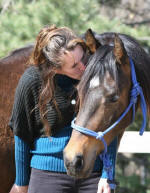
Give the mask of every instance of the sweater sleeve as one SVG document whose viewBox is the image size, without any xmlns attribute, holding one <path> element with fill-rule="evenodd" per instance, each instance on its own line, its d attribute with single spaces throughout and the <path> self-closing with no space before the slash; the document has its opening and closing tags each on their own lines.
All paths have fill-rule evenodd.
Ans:
<svg viewBox="0 0 150 193">
<path fill-rule="evenodd" d="M 112 169 L 113 179 L 115 176 L 115 167 L 116 161 L 117 147 L 117 142 L 118 144 L 117 136 L 111 143 L 108 147 L 108 149 L 107 153 L 109 158 L 109 161 L 112 167 Z M 108 178 L 108 177 L 106 172 L 103 167 L 101 178 Z"/>
<path fill-rule="evenodd" d="M 36 109 L 35 109 L 38 102 L 39 84 L 39 80 L 35 77 L 30 75 L 29 77 L 28 72 L 27 70 L 22 76 L 20 80 L 16 89 L 15 96 L 14 104 L 13 107 L 12 112 L 9 123 L 10 128 L 13 130 L 14 134 L 30 144 L 32 143 L 34 138 L 37 134 L 38 128 L 41 127 L 40 116 L 38 108 Z"/>
<path fill-rule="evenodd" d="M 22 139 L 17 136 L 15 136 L 15 159 L 16 171 L 16 175 L 15 184 L 19 186 L 24 186 L 29 184 L 30 174 L 30 161 L 31 157 L 29 144 L 28 144 L 22 140 Z"/>
</svg>

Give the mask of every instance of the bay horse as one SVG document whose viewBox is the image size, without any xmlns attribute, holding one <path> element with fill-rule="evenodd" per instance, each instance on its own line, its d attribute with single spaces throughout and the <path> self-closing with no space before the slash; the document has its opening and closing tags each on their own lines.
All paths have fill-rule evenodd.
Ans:
<svg viewBox="0 0 150 193">
<path fill-rule="evenodd" d="M 68 174 L 77 178 L 88 177 L 92 171 L 96 157 L 105 150 L 105 143 L 92 136 L 97 135 L 97 131 L 101 134 L 101 139 L 105 140 L 107 147 L 111 142 L 118 135 L 118 145 L 126 127 L 132 122 L 133 115 L 133 111 L 132 107 L 117 125 L 103 136 L 106 130 L 112 126 L 130 105 L 130 99 L 131 89 L 133 86 L 131 74 L 132 74 L 130 63 L 134 63 L 137 79 L 143 91 L 148 111 L 150 110 L 150 57 L 134 38 L 123 34 L 107 33 L 99 35 L 95 34 L 93 38 L 92 33 L 89 33 L 87 38 L 91 39 L 90 44 L 93 50 L 95 50 L 94 53 L 89 60 L 85 71 L 77 87 L 79 98 L 79 110 L 75 120 L 72 124 L 73 130 L 70 140 L 64 150 L 64 157 L 65 165 Z M 135 111 L 136 111 L 140 103 L 140 96 L 137 96 L 137 101 Z M 97 46 L 95 42 L 95 37 L 101 45 Z M 90 136 L 89 132 L 93 133 Z"/>
<path fill-rule="evenodd" d="M 0 193 L 8 193 L 11 187 L 14 182 L 15 177 L 15 173 L 14 152 L 14 142 L 13 135 L 9 127 L 8 126 L 9 119 L 11 114 L 12 107 L 14 99 L 14 94 L 20 77 L 23 73 L 26 67 L 26 63 L 33 48 L 33 44 L 25 47 L 13 51 L 10 55 L 4 58 L 0 59 Z"/>
<path fill-rule="evenodd" d="M 8 192 L 14 182 L 15 175 L 14 152 L 14 144 L 13 135 L 8 126 L 9 118 L 11 114 L 12 107 L 14 99 L 14 95 L 17 84 L 20 77 L 23 73 L 26 68 L 26 64 L 33 49 L 33 45 L 30 45 L 14 51 L 8 56 L 4 58 L 0 59 L 0 172 L 0 193 Z M 109 45 L 113 44 L 114 40 L 114 33 L 94 34 L 89 30 L 87 34 L 82 36 L 85 40 L 90 51 L 90 54 L 94 53 L 100 45 Z M 83 138 L 81 145 L 81 149 L 85 136 L 73 131 L 73 134 L 69 143 L 66 150 L 67 150 L 69 156 L 69 147 L 71 147 L 74 153 L 75 149 L 70 146 L 73 142 L 74 146 L 78 149 L 73 139 L 75 135 L 79 135 L 81 139 Z M 100 145 L 99 153 L 102 149 L 102 144 L 97 142 L 97 141 L 93 139 L 90 141 L 91 145 L 95 143 Z M 120 33 L 120 37 L 125 41 L 128 36 L 122 35 Z M 147 63 L 147 54 L 142 62 Z M 80 101 L 80 109 L 79 114 L 81 111 L 82 103 Z M 126 47 L 130 46 L 126 43 Z M 87 142 L 90 137 L 87 137 Z M 138 49 L 139 47 L 138 43 L 137 45 Z M 140 54 L 141 47 L 139 51 Z M 90 68 L 88 66 L 87 70 Z M 80 91 L 79 89 L 79 93 L 81 93 Z M 143 49 L 142 52 L 143 54 Z"/>
</svg>

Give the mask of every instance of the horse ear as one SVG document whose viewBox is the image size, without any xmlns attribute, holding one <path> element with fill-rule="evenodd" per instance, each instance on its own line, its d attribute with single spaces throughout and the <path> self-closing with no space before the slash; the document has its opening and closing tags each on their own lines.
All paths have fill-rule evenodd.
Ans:
<svg viewBox="0 0 150 193">
<path fill-rule="evenodd" d="M 124 47 L 124 45 L 122 41 L 117 34 L 115 34 L 114 43 L 114 51 L 113 49 L 114 53 L 114 54 L 118 63 L 122 64 L 123 62 L 123 60 L 124 62 L 127 56 L 127 53 Z"/>
<path fill-rule="evenodd" d="M 91 29 L 88 29 L 86 33 L 85 34 L 85 42 L 91 53 L 95 53 L 95 52 L 98 48 L 98 47 L 102 46 L 101 45 L 95 37 Z"/>
</svg>

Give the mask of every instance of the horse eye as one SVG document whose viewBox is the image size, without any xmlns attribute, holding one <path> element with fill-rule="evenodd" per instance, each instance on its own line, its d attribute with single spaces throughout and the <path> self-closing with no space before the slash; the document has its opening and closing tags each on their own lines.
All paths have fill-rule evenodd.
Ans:
<svg viewBox="0 0 150 193">
<path fill-rule="evenodd" d="M 106 102 L 110 103 L 114 103 L 118 101 L 119 97 L 119 96 L 115 94 L 116 95 L 112 95 L 106 98 Z"/>
</svg>

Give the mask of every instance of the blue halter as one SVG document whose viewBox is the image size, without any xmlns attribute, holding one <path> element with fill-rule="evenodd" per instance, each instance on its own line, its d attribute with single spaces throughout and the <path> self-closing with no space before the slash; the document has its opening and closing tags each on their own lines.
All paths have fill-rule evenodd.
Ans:
<svg viewBox="0 0 150 193">
<path fill-rule="evenodd" d="M 132 107 L 133 107 L 133 121 L 135 117 L 135 106 L 137 102 L 137 98 L 139 94 L 140 98 L 140 103 L 143 115 L 143 119 L 142 126 L 140 130 L 140 135 L 143 135 L 144 129 L 145 131 L 147 116 L 147 109 L 145 100 L 143 92 L 141 87 L 137 81 L 136 76 L 134 64 L 131 58 L 129 58 L 130 62 L 131 71 L 132 83 L 133 84 L 132 88 L 130 92 L 130 102 L 128 106 L 123 113 L 118 119 L 115 123 L 114 123 L 108 128 L 105 131 L 101 132 L 96 132 L 86 128 L 80 126 L 75 124 L 76 117 L 73 121 L 72 120 L 71 127 L 80 132 L 93 137 L 102 141 L 104 145 L 104 150 L 100 157 L 102 159 L 105 171 L 107 172 L 109 185 L 110 185 L 111 189 L 115 189 L 116 188 L 116 184 L 114 183 L 112 171 L 112 167 L 109 162 L 109 159 L 107 153 L 107 144 L 104 138 L 104 135 L 108 133 L 110 131 L 122 120 Z"/>
</svg>

